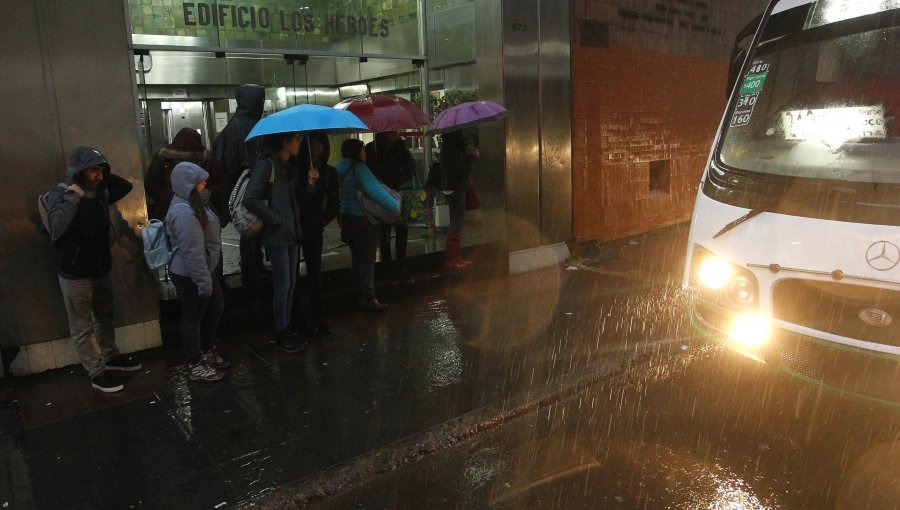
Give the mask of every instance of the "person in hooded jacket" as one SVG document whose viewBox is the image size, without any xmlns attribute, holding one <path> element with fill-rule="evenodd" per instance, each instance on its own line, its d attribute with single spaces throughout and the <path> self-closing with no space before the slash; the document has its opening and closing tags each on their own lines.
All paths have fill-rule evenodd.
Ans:
<svg viewBox="0 0 900 510">
<path fill-rule="evenodd" d="M 351 253 L 352 273 L 360 308 L 365 311 L 378 312 L 386 310 L 387 306 L 377 300 L 375 295 L 374 278 L 375 257 L 380 237 L 380 228 L 372 223 L 365 214 L 357 194 L 358 189 L 386 210 L 400 216 L 400 202 L 384 190 L 375 176 L 366 164 L 367 152 L 362 141 L 355 139 L 350 139 L 343 142 L 341 149 L 342 160 L 338 163 L 336 169 L 341 180 L 341 220 L 342 238 L 346 239 Z"/>
<path fill-rule="evenodd" d="M 162 148 L 154 157 L 148 169 L 145 185 L 146 193 L 154 204 L 150 212 L 150 218 L 164 219 L 174 195 L 171 182 L 171 175 L 174 168 L 178 163 L 186 161 L 196 164 L 209 173 L 206 189 L 210 191 L 210 202 L 219 217 L 227 216 L 227 194 L 223 171 L 211 152 L 205 149 L 199 132 L 195 129 L 186 127 L 178 132 L 171 143 Z"/>
<path fill-rule="evenodd" d="M 340 184 L 336 169 L 328 164 L 330 156 L 330 143 L 327 135 L 322 132 L 314 132 L 302 138 L 299 157 L 290 159 L 301 177 L 306 173 L 306 180 L 300 179 L 298 192 L 302 195 L 299 201 L 303 204 L 300 211 L 302 252 L 306 265 L 307 285 L 304 291 L 308 300 L 308 305 L 302 315 L 304 319 L 303 331 L 308 334 L 330 335 L 334 329 L 324 320 L 322 301 L 322 257 L 324 233 L 325 227 L 335 220 L 340 211 Z"/>
<path fill-rule="evenodd" d="M 374 141 L 366 145 L 367 160 L 372 171 L 379 180 L 392 189 L 398 190 L 413 177 L 415 171 L 415 162 L 410 151 L 397 131 L 376 133 Z M 381 225 L 380 242 L 381 258 L 387 274 L 402 279 L 408 278 L 408 272 L 405 263 L 408 241 L 408 228 L 403 223 L 394 225 Z M 392 257 L 391 244 L 392 229 L 396 232 L 395 244 L 396 250 L 396 258 Z"/>
<path fill-rule="evenodd" d="M 254 168 L 262 149 L 259 137 L 245 142 L 246 137 L 261 118 L 264 111 L 265 99 L 265 89 L 261 85 L 245 84 L 236 89 L 235 98 L 237 105 L 235 113 L 213 142 L 213 155 L 222 167 L 225 176 L 226 194 L 230 194 L 244 169 Z M 262 245 L 259 237 L 251 238 L 240 237 L 240 262 L 242 283 L 249 286 L 263 283 L 270 278 L 271 272 L 263 263 Z"/>
<path fill-rule="evenodd" d="M 222 379 L 223 371 L 231 365 L 214 351 L 215 335 L 224 307 L 223 295 L 219 279 L 215 273 L 221 249 L 221 227 L 217 214 L 209 203 L 211 193 L 206 186 L 210 174 L 194 163 L 182 162 L 174 167 L 171 176 L 173 198 L 165 218 L 166 229 L 173 252 L 168 272 L 178 294 L 181 313 L 179 333 L 189 367 L 189 379 L 193 381 L 213 382 Z"/>
<path fill-rule="evenodd" d="M 460 129 L 442 134 L 439 159 L 440 165 L 440 188 L 443 192 L 449 207 L 450 224 L 447 230 L 444 270 L 459 270 L 471 268 L 473 262 L 463 259 L 461 251 L 461 233 L 464 223 L 467 190 L 470 182 L 470 174 L 473 166 L 479 156 L 479 151 L 470 141 Z"/>
<path fill-rule="evenodd" d="M 268 135 L 264 140 L 264 155 L 253 168 L 243 202 L 246 208 L 263 220 L 263 226 L 259 238 L 265 247 L 272 265 L 273 285 L 274 340 L 278 349 L 292 354 L 305 350 L 306 344 L 297 339 L 298 332 L 289 330 L 293 301 L 297 282 L 299 247 L 301 236 L 300 211 L 310 194 L 298 193 L 299 173 L 289 164 L 289 158 L 298 156 L 300 147 L 300 137 L 297 132 Z M 318 175 L 310 172 L 309 185 L 315 186 Z"/>
<path fill-rule="evenodd" d="M 58 277 L 67 312 L 71 339 L 82 364 L 87 371 L 93 388 L 105 392 L 121 391 L 125 387 L 113 377 L 111 371 L 135 371 L 141 369 L 141 364 L 121 355 L 115 344 L 113 285 L 110 276 L 112 264 L 109 206 L 126 196 L 132 189 L 132 184 L 122 178 L 111 173 L 108 161 L 96 148 L 81 146 L 73 151 L 66 169 L 66 187 L 56 187 L 49 197 L 48 224 L 51 237 L 59 252 Z"/>
</svg>

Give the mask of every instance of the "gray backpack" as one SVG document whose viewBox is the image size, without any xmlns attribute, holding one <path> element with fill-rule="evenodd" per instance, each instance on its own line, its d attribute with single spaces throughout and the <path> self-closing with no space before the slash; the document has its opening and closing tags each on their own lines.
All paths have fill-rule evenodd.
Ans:
<svg viewBox="0 0 900 510">
<path fill-rule="evenodd" d="M 50 233 L 49 222 L 49 213 L 51 206 L 50 201 L 50 197 L 56 189 L 54 189 L 41 194 L 38 198 L 38 210 L 42 226 L 44 231 L 49 234 Z M 59 183 L 56 188 L 66 189 L 68 186 L 64 183 Z"/>
<path fill-rule="evenodd" d="M 264 223 L 262 219 L 258 217 L 244 206 L 243 202 L 251 175 L 252 169 L 244 169 L 239 177 L 236 184 L 231 193 L 228 202 L 228 207 L 234 227 L 242 237 L 250 239 L 258 236 Z M 269 182 L 274 184 L 275 169 L 274 162 L 270 160 L 271 166 L 269 178 Z"/>
</svg>

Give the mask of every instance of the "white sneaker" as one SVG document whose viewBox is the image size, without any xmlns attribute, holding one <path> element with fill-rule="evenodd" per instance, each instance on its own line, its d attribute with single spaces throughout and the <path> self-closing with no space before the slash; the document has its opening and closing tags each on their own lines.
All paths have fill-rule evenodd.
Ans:
<svg viewBox="0 0 900 510">
<path fill-rule="evenodd" d="M 210 367 L 220 371 L 228 368 L 232 365 L 230 362 L 224 359 L 214 351 L 208 351 L 203 353 L 201 363 L 203 363 Z"/>
<path fill-rule="evenodd" d="M 224 377 L 224 374 L 202 362 L 194 365 L 189 365 L 190 370 L 189 379 L 195 381 L 214 382 L 220 380 Z"/>
</svg>

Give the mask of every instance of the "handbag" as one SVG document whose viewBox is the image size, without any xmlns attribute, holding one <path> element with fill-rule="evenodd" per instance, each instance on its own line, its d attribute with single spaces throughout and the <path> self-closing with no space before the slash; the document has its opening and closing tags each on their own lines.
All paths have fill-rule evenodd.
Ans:
<svg viewBox="0 0 900 510">
<path fill-rule="evenodd" d="M 355 161 L 352 168 L 357 191 L 357 196 L 362 209 L 366 217 L 373 225 L 390 224 L 395 224 L 403 220 L 399 217 L 383 208 L 383 207 L 365 193 L 359 179 Z M 400 194 L 383 183 L 379 182 L 379 185 L 389 194 L 399 202 L 401 198 Z"/>
<path fill-rule="evenodd" d="M 466 199 L 465 210 L 475 210 L 481 208 L 481 201 L 474 184 L 470 182 L 467 187 L 466 192 Z"/>
<path fill-rule="evenodd" d="M 415 170 L 411 178 L 399 191 L 401 198 L 401 214 L 402 222 L 408 227 L 425 227 L 427 224 L 427 192 L 420 186 Z"/>
</svg>

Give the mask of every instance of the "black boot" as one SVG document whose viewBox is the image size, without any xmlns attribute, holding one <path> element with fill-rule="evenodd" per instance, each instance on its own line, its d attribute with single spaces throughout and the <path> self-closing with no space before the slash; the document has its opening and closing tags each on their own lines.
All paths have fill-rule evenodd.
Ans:
<svg viewBox="0 0 900 510">
<path fill-rule="evenodd" d="M 328 336 L 333 333 L 333 329 L 322 317 L 318 317 L 313 321 L 313 325 L 317 334 L 324 336 Z"/>
<path fill-rule="evenodd" d="M 275 348 L 289 354 L 293 354 L 305 351 L 306 347 L 306 342 L 300 339 L 299 336 L 293 335 L 292 336 L 288 330 L 285 330 L 275 333 Z"/>
</svg>

